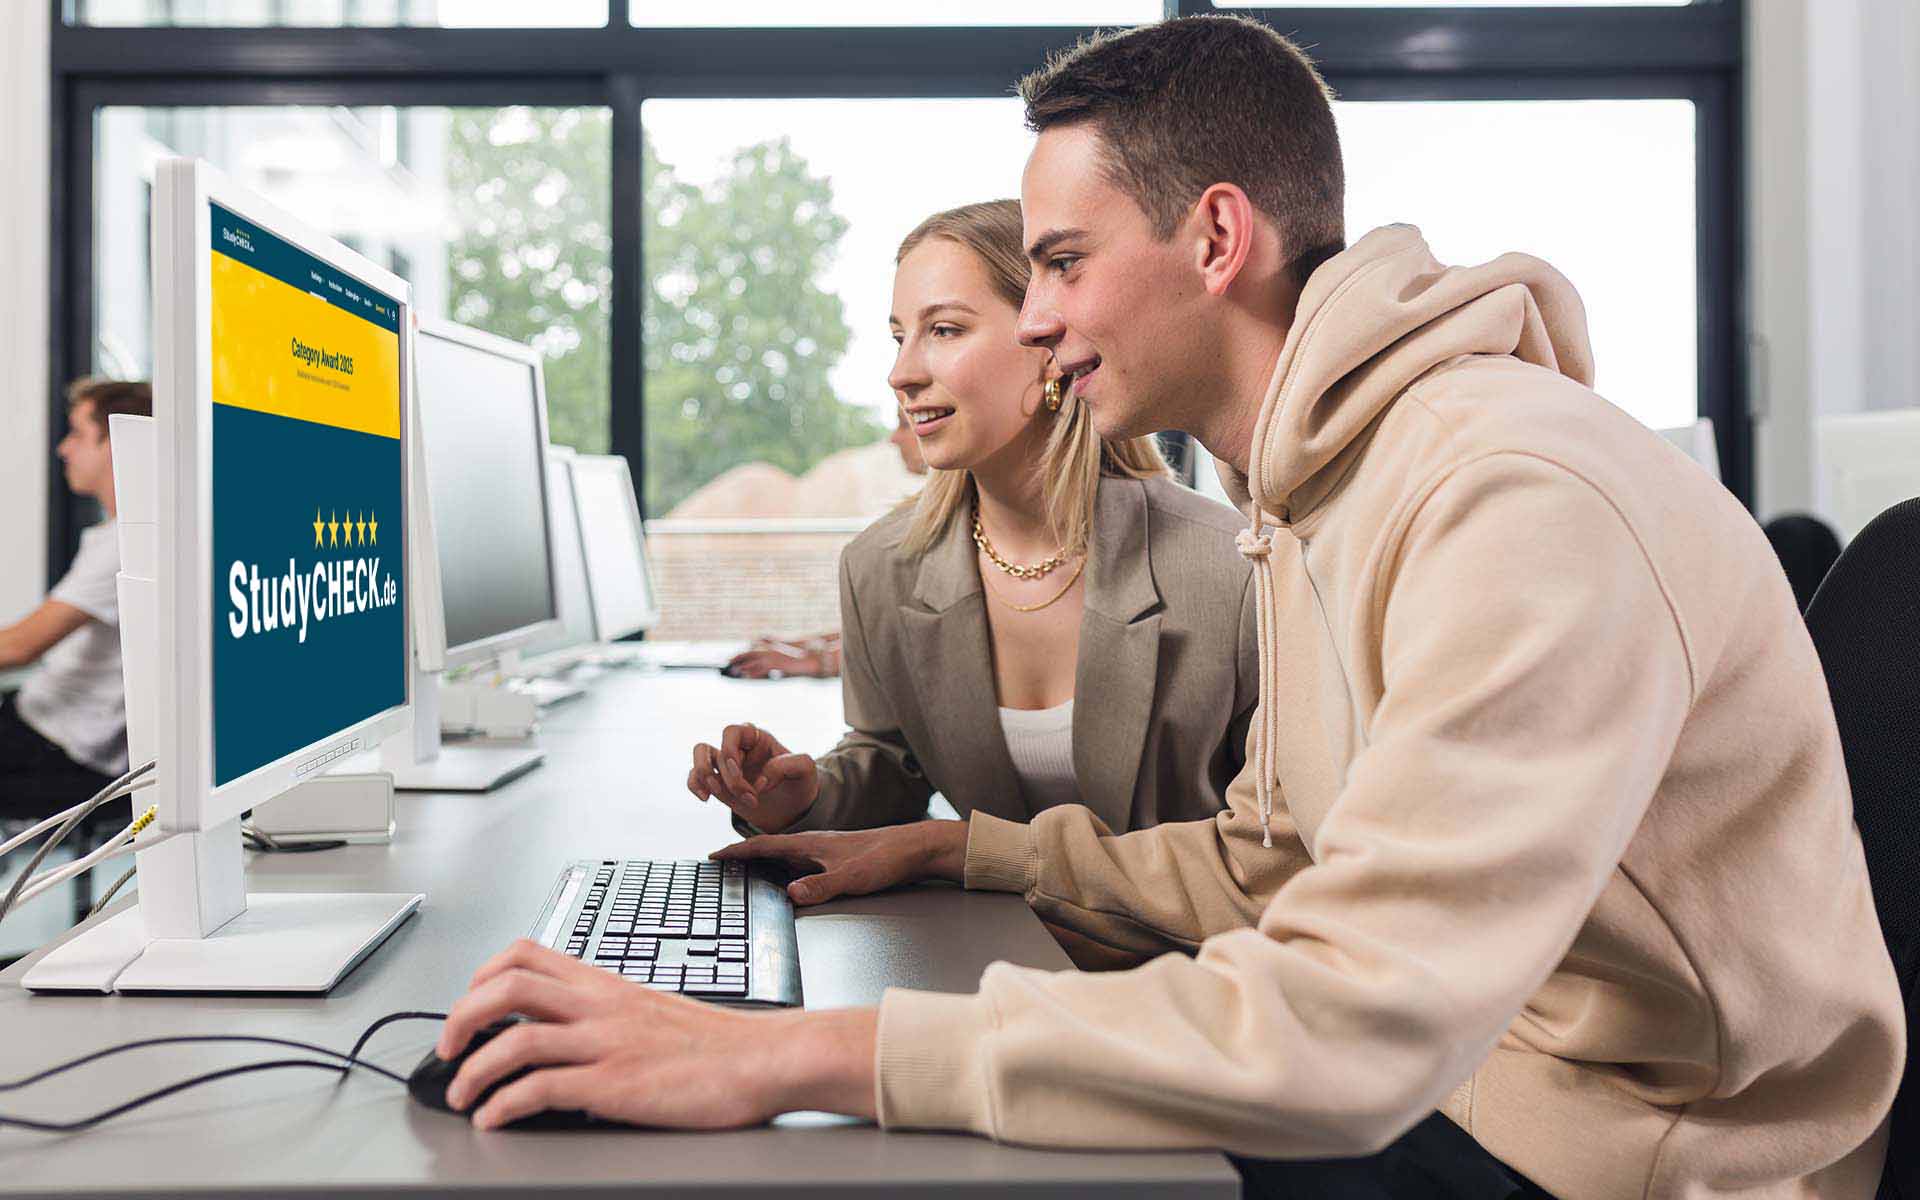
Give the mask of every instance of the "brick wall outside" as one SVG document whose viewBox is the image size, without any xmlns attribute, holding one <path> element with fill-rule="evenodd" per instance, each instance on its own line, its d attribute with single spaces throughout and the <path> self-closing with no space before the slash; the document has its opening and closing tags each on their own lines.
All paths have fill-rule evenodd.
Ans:
<svg viewBox="0 0 1920 1200">
<path fill-rule="evenodd" d="M 839 629 L 838 560 L 842 548 L 855 536 L 855 531 L 837 532 L 669 532 L 650 530 L 647 543 L 663 618 L 647 637 L 661 641 L 745 640 L 759 635 L 797 636 Z"/>
</svg>

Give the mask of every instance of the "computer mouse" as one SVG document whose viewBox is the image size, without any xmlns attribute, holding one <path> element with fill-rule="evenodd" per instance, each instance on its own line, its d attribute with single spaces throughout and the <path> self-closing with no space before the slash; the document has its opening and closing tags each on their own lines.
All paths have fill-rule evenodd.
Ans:
<svg viewBox="0 0 1920 1200">
<path fill-rule="evenodd" d="M 410 1073 L 407 1086 L 412 1099 L 425 1106 L 442 1112 L 455 1112 L 446 1101 L 447 1089 L 468 1057 L 496 1036 L 527 1018 L 511 1017 L 490 1024 L 475 1033 L 467 1046 L 451 1061 L 443 1060 L 431 1049 Z M 618 1128 L 618 1123 L 605 1121 L 581 1110 L 550 1110 L 511 1122 L 506 1128 L 540 1130 Z M 536 1068 L 520 1068 L 487 1088 L 464 1115 L 478 1110 L 498 1089 L 522 1078 Z"/>
</svg>

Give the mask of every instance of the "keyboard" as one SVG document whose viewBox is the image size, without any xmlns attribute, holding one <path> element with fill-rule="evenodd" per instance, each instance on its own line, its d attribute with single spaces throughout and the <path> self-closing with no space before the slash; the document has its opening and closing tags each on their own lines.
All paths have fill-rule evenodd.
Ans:
<svg viewBox="0 0 1920 1200">
<path fill-rule="evenodd" d="M 781 882 L 763 873 L 757 864 L 703 860 L 636 860 L 592 859 L 569 863 L 553 886 L 529 937 L 534 940 L 644 986 L 716 1002 L 753 1006 L 799 1006 L 802 1000 L 792 905 Z"/>
</svg>

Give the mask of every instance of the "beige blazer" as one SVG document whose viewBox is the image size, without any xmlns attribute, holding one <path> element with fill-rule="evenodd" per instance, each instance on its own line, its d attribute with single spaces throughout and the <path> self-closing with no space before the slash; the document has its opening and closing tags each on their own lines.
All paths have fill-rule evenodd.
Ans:
<svg viewBox="0 0 1920 1200">
<path fill-rule="evenodd" d="M 1115 831 L 1210 818 L 1225 806 L 1225 790 L 1243 763 L 1246 730 L 1257 696 L 1257 659 L 1250 565 L 1235 550 L 1238 514 L 1169 480 L 1104 479 L 1098 491 L 1079 640 L 1072 733 L 1074 765 L 1081 801 Z M 1034 815 L 1013 767 L 1000 725 L 982 583 L 967 526 L 958 520 L 923 556 L 900 551 L 912 515 L 910 507 L 884 517 L 849 544 L 840 561 L 844 698 L 849 734 L 820 761 L 820 796 L 794 830 L 872 827 L 921 819 L 936 790 L 964 817 L 976 811 L 1023 822 Z"/>
</svg>

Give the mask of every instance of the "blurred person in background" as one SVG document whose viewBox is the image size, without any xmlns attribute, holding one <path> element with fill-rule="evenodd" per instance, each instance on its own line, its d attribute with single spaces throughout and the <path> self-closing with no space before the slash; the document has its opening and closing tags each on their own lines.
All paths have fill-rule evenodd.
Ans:
<svg viewBox="0 0 1920 1200">
<path fill-rule="evenodd" d="M 45 600 L 19 622 L 0 628 L 0 670 L 38 665 L 16 694 L 0 702 L 0 818 L 37 818 L 85 800 L 129 768 L 116 579 L 119 567 L 116 521 L 117 507 L 108 419 L 112 414 L 152 415 L 152 392 L 148 383 L 84 378 L 68 387 L 68 432 L 56 448 L 69 489 L 100 504 L 105 520 L 83 531 L 77 556 Z"/>
</svg>

